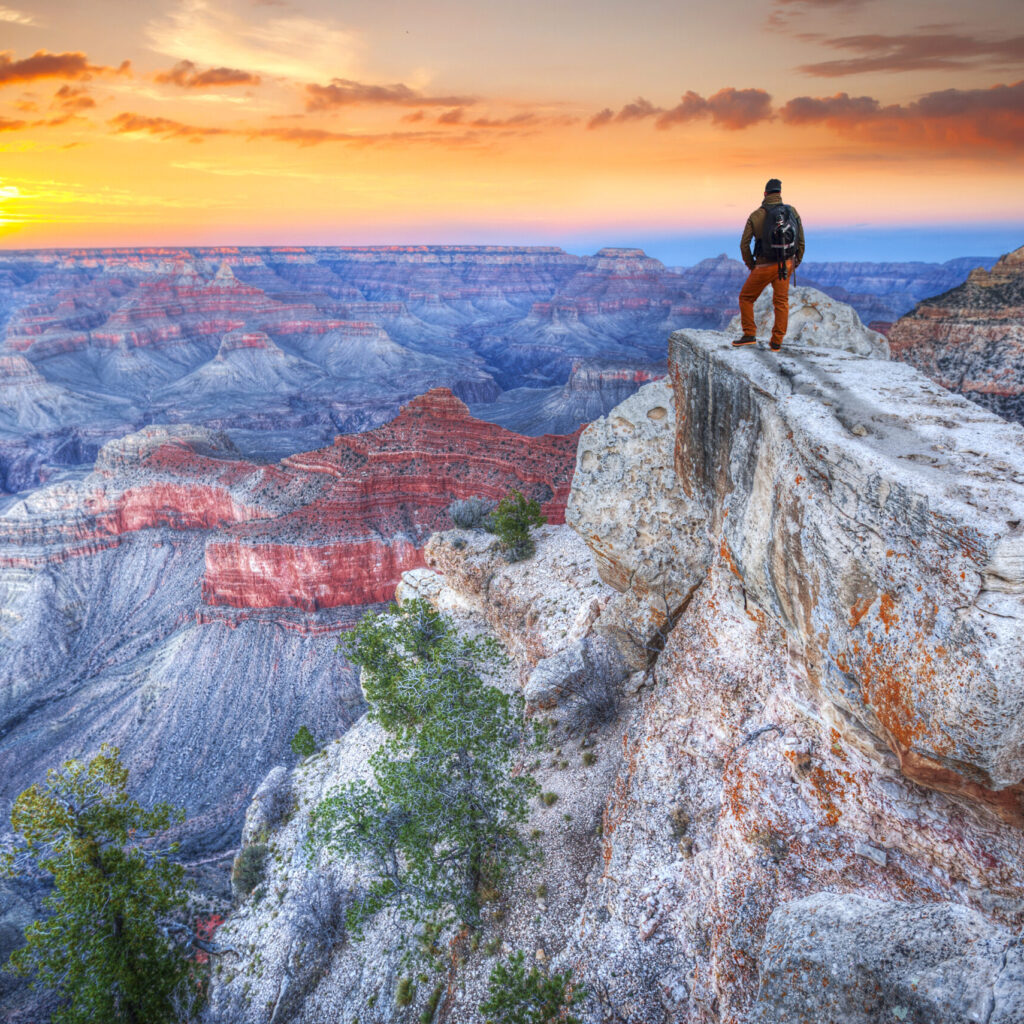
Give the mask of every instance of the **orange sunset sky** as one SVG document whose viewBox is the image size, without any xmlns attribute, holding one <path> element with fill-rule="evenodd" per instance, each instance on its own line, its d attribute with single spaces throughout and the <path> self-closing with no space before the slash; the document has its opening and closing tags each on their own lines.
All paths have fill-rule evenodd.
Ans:
<svg viewBox="0 0 1024 1024">
<path fill-rule="evenodd" d="M 476 0 L 142 0 L 0 1 L 0 245 L 9 248 L 82 245 L 473 242 L 559 244 L 582 251 L 603 244 L 639 244 L 665 259 L 688 251 L 679 240 L 695 237 L 711 256 L 739 231 L 769 175 L 784 179 L 784 196 L 825 240 L 859 232 L 858 255 L 878 249 L 875 259 L 917 257 L 937 237 L 935 259 L 1012 248 L 1024 242 L 1024 7 L 1022 1 L 922 2 L 915 0 L 721 0 L 702 4 L 663 0 Z M 825 244 L 818 258 L 841 258 Z"/>
</svg>

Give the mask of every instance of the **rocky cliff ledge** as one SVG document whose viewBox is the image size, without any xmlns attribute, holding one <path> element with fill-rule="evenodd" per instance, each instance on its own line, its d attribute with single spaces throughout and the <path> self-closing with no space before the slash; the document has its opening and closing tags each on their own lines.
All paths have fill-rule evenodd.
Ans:
<svg viewBox="0 0 1024 1024">
<path fill-rule="evenodd" d="M 530 707 L 553 720 L 552 745 L 535 774 L 558 804 L 536 807 L 527 826 L 539 830 L 546 858 L 510 886 L 474 944 L 452 938 L 452 955 L 404 1011 L 396 1006 L 402 925 L 381 913 L 358 943 L 335 931 L 325 941 L 309 922 L 346 899 L 359 867 L 309 866 L 302 845 L 313 803 L 330 785 L 362 774 L 380 739 L 364 722 L 295 772 L 273 775 L 250 812 L 247 836 L 269 835 L 266 898 L 245 901 L 221 932 L 241 953 L 218 968 L 209 1021 L 395 1021 L 423 1012 L 436 980 L 443 993 L 422 1019 L 472 1023 L 495 951 L 517 948 L 575 973 L 588 988 L 583 1020 L 653 1024 L 872 1024 L 884 1022 L 1009 1024 L 1024 1018 L 1024 896 L 1021 816 L 1024 583 L 1024 432 L 939 389 L 911 367 L 842 351 L 849 339 L 818 335 L 817 347 L 789 346 L 781 354 L 728 348 L 728 335 L 686 331 L 670 338 L 670 380 L 647 385 L 582 434 L 565 526 L 543 528 L 534 559 L 509 567 L 483 534 L 435 534 L 424 552 L 428 567 L 406 573 L 398 596 L 424 595 L 472 630 L 489 630 L 504 641 L 515 661 L 503 685 L 522 688 Z M 580 712 L 593 682 L 618 688 L 617 711 L 603 723 Z M 278 825 L 272 807 L 291 808 Z"/>
</svg>

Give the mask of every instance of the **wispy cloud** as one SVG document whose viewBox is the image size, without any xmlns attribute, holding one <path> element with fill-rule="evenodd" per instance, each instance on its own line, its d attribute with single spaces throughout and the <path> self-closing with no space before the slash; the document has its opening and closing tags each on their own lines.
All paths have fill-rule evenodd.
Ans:
<svg viewBox="0 0 1024 1024">
<path fill-rule="evenodd" d="M 96 75 L 129 73 L 131 62 L 125 61 L 117 68 L 91 64 L 83 52 L 52 53 L 41 50 L 29 57 L 17 61 L 9 51 L 0 53 L 0 85 L 44 79 L 89 79 Z"/>
<path fill-rule="evenodd" d="M 348 79 L 334 78 L 329 85 L 310 84 L 306 86 L 307 99 L 306 106 L 307 112 L 356 105 L 441 106 L 455 107 L 475 104 L 476 98 L 454 95 L 426 95 L 401 83 L 386 85 L 367 84 Z"/>
<path fill-rule="evenodd" d="M 901 35 L 867 34 L 834 37 L 823 40 L 823 45 L 836 50 L 844 50 L 856 56 L 801 65 L 799 71 L 818 77 L 834 77 L 865 73 L 990 68 L 1004 68 L 1024 64 L 1024 35 L 999 39 L 952 33 L 921 32 Z"/>
<path fill-rule="evenodd" d="M 258 86 L 262 80 L 258 76 L 246 71 L 227 67 L 211 67 L 201 72 L 193 61 L 181 60 L 166 72 L 158 72 L 153 79 L 160 84 L 170 84 L 189 89 L 201 89 L 242 86 Z"/>
<path fill-rule="evenodd" d="M 60 108 L 66 112 L 76 112 L 95 107 L 97 103 L 85 87 L 73 86 L 65 84 L 54 94 L 53 105 Z"/>
<path fill-rule="evenodd" d="M 252 141 L 263 139 L 296 144 L 303 147 L 331 143 L 345 143 L 355 145 L 371 145 L 388 142 L 411 142 L 440 140 L 448 144 L 450 137 L 441 132 L 425 131 L 401 131 L 378 133 L 340 132 L 319 128 L 265 125 L 250 127 L 222 127 L 195 125 L 173 119 L 128 112 L 123 112 L 107 122 L 115 134 L 124 135 L 134 134 L 166 139 L 182 139 L 196 143 L 210 137 L 234 137 Z"/>
<path fill-rule="evenodd" d="M 333 23 L 296 14 L 274 14 L 268 17 L 254 12 L 244 18 L 226 9 L 217 9 L 204 0 L 182 0 L 172 12 L 148 25 L 146 32 L 150 45 L 155 51 L 199 64 L 251 69 L 255 73 L 285 77 L 305 82 L 329 80 L 337 76 L 349 76 L 354 70 L 361 43 L 356 33 L 338 27 Z"/>
<path fill-rule="evenodd" d="M 171 138 L 199 139 L 210 136 L 220 136 L 234 134 L 229 128 L 192 125 L 168 118 L 124 112 L 110 119 L 109 123 L 116 134 L 146 134 Z"/>
<path fill-rule="evenodd" d="M 821 11 L 833 18 L 838 14 L 846 13 L 864 6 L 872 0 L 774 0 L 766 20 L 766 27 L 774 30 L 791 31 L 795 22 L 816 11 Z"/>
<path fill-rule="evenodd" d="M 15 24 L 26 26 L 37 26 L 41 23 L 34 16 L 18 10 L 3 6 L 0 6 L 0 22 Z"/>
</svg>

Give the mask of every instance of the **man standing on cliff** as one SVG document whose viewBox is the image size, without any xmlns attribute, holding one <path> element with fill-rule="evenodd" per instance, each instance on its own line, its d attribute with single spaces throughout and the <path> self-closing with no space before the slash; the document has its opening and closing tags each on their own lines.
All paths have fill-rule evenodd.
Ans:
<svg viewBox="0 0 1024 1024">
<path fill-rule="evenodd" d="M 754 303 L 766 286 L 771 283 L 774 299 L 774 323 L 769 347 L 774 351 L 780 350 L 788 325 L 788 296 L 790 275 L 802 261 L 804 254 L 804 234 L 800 218 L 795 208 L 782 202 L 780 180 L 773 178 L 766 183 L 763 202 L 748 218 L 741 239 L 741 255 L 750 273 L 739 295 L 739 304 L 743 336 L 731 342 L 735 348 L 756 344 Z M 752 239 L 754 243 L 753 253 L 750 249 Z"/>
</svg>

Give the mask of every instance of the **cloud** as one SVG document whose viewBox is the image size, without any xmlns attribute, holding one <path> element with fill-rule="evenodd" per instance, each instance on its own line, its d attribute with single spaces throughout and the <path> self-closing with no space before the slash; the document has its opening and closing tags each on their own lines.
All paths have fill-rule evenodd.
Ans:
<svg viewBox="0 0 1024 1024">
<path fill-rule="evenodd" d="M 182 0 L 171 13 L 148 24 L 146 33 L 151 47 L 157 52 L 215 67 L 249 68 L 255 73 L 284 77 L 304 82 L 329 80 L 336 76 L 351 74 L 362 45 L 360 36 L 327 21 L 296 14 L 272 14 L 252 9 L 244 17 L 224 9 L 216 9 L 206 0 Z"/>
<path fill-rule="evenodd" d="M 780 109 L 779 116 L 785 123 L 796 125 L 824 124 L 835 130 L 855 134 L 896 149 L 928 149 L 950 153 L 1016 152 L 1024 148 L 1024 84 L 1024 80 L 1009 85 L 1001 84 L 982 89 L 949 89 L 928 93 L 912 103 L 883 106 L 870 96 L 850 97 L 846 92 L 823 98 L 799 97 L 791 100 Z"/>
<path fill-rule="evenodd" d="M 709 116 L 714 124 L 730 130 L 743 129 L 772 118 L 771 95 L 762 89 L 738 89 L 727 86 L 706 99 L 694 92 L 688 91 L 677 106 L 662 113 L 655 125 L 662 130 L 677 124 L 689 122 L 699 117 Z"/>
<path fill-rule="evenodd" d="M 691 90 L 686 92 L 675 107 L 668 109 L 660 107 L 641 97 L 624 106 L 616 113 L 607 107 L 591 117 L 586 125 L 590 129 L 597 129 L 613 123 L 617 124 L 655 118 L 656 127 L 663 130 L 701 118 L 709 118 L 715 125 L 733 130 L 742 129 L 772 118 L 771 95 L 761 89 L 738 89 L 727 87 L 706 98 Z"/>
<path fill-rule="evenodd" d="M 111 119 L 108 123 L 113 127 L 116 134 L 143 133 L 170 138 L 179 138 L 198 139 L 208 136 L 233 134 L 232 130 L 223 128 L 191 125 L 167 118 L 149 116 L 125 112 Z"/>
<path fill-rule="evenodd" d="M 51 53 L 41 50 L 26 59 L 15 60 L 9 50 L 0 54 L 0 85 L 51 78 L 87 80 L 98 74 L 123 74 L 129 72 L 130 62 L 125 61 L 117 68 L 90 64 L 86 55 L 80 52 Z"/>
<path fill-rule="evenodd" d="M 807 13 L 820 10 L 833 17 L 836 12 L 841 13 L 861 7 L 872 0 L 774 0 L 766 20 L 767 29 L 781 31 L 789 31 L 794 24 L 794 20 L 802 17 Z"/>
<path fill-rule="evenodd" d="M 95 107 L 97 102 L 90 96 L 85 88 L 63 85 L 54 96 L 53 105 L 61 107 L 66 112 L 74 112 Z"/>
<path fill-rule="evenodd" d="M 458 107 L 475 104 L 475 98 L 455 95 L 432 96 L 423 94 L 401 83 L 389 85 L 373 85 L 335 77 L 329 85 L 310 84 L 306 86 L 307 97 L 306 106 L 307 112 L 353 105 L 386 104 L 404 106 L 439 106 Z"/>
<path fill-rule="evenodd" d="M 157 73 L 154 77 L 156 82 L 163 84 L 172 84 L 185 88 L 196 89 L 250 85 L 257 86 L 261 83 L 260 77 L 246 71 L 224 67 L 212 67 L 199 73 L 195 63 L 188 60 L 181 60 L 168 71 Z"/>
<path fill-rule="evenodd" d="M 894 72 L 924 70 L 946 70 L 1005 67 L 1024 63 L 1024 36 L 996 39 L 984 39 L 974 36 L 951 33 L 920 33 L 899 35 L 870 34 L 835 37 L 824 40 L 824 45 L 837 50 L 845 50 L 857 56 L 803 65 L 797 70 L 818 77 L 832 77 L 884 71 Z"/>
<path fill-rule="evenodd" d="M 241 138 L 250 141 L 265 139 L 296 144 L 303 147 L 335 142 L 359 145 L 370 145 L 385 142 L 404 142 L 430 140 L 450 141 L 449 137 L 437 132 L 393 132 L 373 134 L 362 134 L 299 126 L 287 127 L 220 127 L 200 126 L 162 117 L 123 112 L 107 122 L 115 134 L 146 134 L 167 140 L 182 139 L 192 142 L 200 142 L 205 138 L 213 136 Z"/>
<path fill-rule="evenodd" d="M 0 117 L 0 132 L 17 130 L 26 126 L 26 122 L 22 120 L 10 119 L 4 117 Z"/>
<path fill-rule="evenodd" d="M 472 127 L 491 129 L 502 129 L 532 126 L 543 122 L 542 118 L 535 114 L 527 112 L 523 112 L 503 118 L 496 118 L 480 117 L 469 122 Z M 564 125 L 576 122 L 573 118 L 561 118 L 551 122 Z"/>
<path fill-rule="evenodd" d="M 36 26 L 40 24 L 34 17 L 21 11 L 3 6 L 0 6 L 0 22 L 4 22 L 26 26 Z"/>
<path fill-rule="evenodd" d="M 881 108 L 879 101 L 869 96 L 850 97 L 845 91 L 830 97 L 817 98 L 805 96 L 791 99 L 779 110 L 779 116 L 785 123 L 799 125 L 827 122 L 834 125 L 857 124 L 876 119 L 880 116 Z"/>
</svg>

